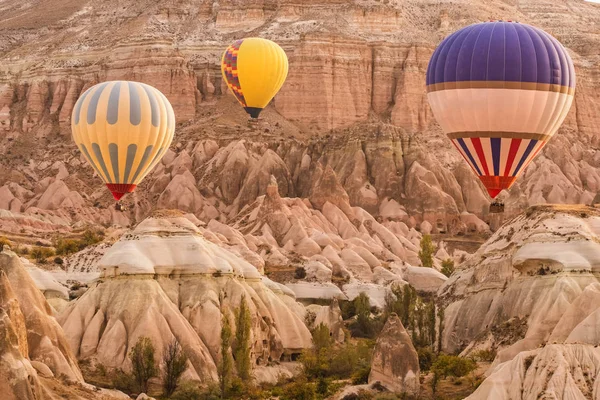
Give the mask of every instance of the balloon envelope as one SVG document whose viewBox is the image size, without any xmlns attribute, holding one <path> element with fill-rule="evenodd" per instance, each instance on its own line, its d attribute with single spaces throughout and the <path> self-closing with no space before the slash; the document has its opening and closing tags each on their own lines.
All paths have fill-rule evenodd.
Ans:
<svg viewBox="0 0 600 400">
<path fill-rule="evenodd" d="M 223 76 L 230 90 L 252 118 L 257 118 L 262 110 L 281 88 L 287 76 L 288 70 L 288 59 L 283 49 L 278 45 L 270 40 L 259 38 L 246 38 L 235 42 L 227 48 L 223 55 L 221 66 Z"/>
<path fill-rule="evenodd" d="M 552 36 L 537 28 L 525 24 L 499 21 L 470 25 L 448 36 L 436 49 L 429 62 L 427 73 L 428 99 L 436 119 L 454 145 L 481 180 L 493 199 L 504 189 L 508 189 L 531 161 L 556 132 L 564 120 L 572 104 L 575 87 L 575 73 L 572 61 L 564 47 Z"/>
<path fill-rule="evenodd" d="M 168 149 L 172 141 L 175 128 L 175 116 L 170 103 L 160 91 L 143 83 L 123 81 L 111 81 L 98 84 L 90 88 L 78 99 L 73 110 L 71 122 L 73 139 L 85 157 L 104 181 L 116 200 L 120 199 L 125 193 L 132 192 L 139 183 L 161 159 Z"/>
</svg>

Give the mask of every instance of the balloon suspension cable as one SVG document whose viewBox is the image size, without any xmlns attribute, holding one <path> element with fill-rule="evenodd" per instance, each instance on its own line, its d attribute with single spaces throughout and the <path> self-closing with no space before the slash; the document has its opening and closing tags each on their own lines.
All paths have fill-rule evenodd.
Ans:
<svg viewBox="0 0 600 400">
<path fill-rule="evenodd" d="M 117 201 L 115 205 L 116 212 L 117 211 L 125 211 L 128 209 L 119 201 Z"/>
<path fill-rule="evenodd" d="M 504 203 L 499 201 L 499 200 L 494 199 L 490 205 L 489 210 L 490 213 L 503 213 L 504 211 Z"/>
</svg>

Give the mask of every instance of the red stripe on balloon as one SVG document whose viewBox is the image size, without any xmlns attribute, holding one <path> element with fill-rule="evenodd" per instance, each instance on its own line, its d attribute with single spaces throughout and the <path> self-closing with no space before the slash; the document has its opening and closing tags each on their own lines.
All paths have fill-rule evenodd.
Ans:
<svg viewBox="0 0 600 400">
<path fill-rule="evenodd" d="M 489 172 L 484 152 L 482 146 L 480 138 L 471 138 L 472 143 L 476 151 L 478 157 L 483 168 L 485 175 L 490 175 Z"/>
<path fill-rule="evenodd" d="M 509 151 L 506 167 L 504 172 L 504 176 L 509 176 L 510 171 L 512 167 L 512 165 L 514 161 L 519 148 L 521 144 L 522 139 L 512 139 Z"/>
</svg>

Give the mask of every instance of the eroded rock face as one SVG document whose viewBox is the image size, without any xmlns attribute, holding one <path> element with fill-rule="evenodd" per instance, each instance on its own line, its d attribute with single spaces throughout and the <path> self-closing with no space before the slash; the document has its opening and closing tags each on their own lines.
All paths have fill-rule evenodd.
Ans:
<svg viewBox="0 0 600 400">
<path fill-rule="evenodd" d="M 499 365 L 493 372 L 468 399 L 475 400 L 492 399 L 532 399 L 546 397 L 564 399 L 568 398 L 577 399 L 586 399 L 597 398 L 600 390 L 600 378 L 599 374 L 600 350 L 595 346 L 580 344 L 550 344 L 540 349 L 521 352 L 512 360 Z"/>
<path fill-rule="evenodd" d="M 420 374 L 418 355 L 407 332 L 396 314 L 392 314 L 388 319 L 384 327 L 377 340 L 371 365 L 371 371 L 368 380 L 369 384 L 379 382 L 390 391 L 397 393 L 405 393 L 411 395 L 418 396 L 420 388 L 419 374 Z"/>
<path fill-rule="evenodd" d="M 530 209 L 497 231 L 439 290 L 439 294 L 448 300 L 445 316 L 445 327 L 442 343 L 444 350 L 451 352 L 463 350 L 469 352 L 479 348 L 491 346 L 498 349 L 495 365 L 510 360 L 521 352 L 535 349 L 546 343 L 581 343 L 598 344 L 597 303 L 599 288 L 597 274 L 600 264 L 598 239 L 600 223 L 600 214 L 596 209 L 580 206 L 537 206 Z"/>
<path fill-rule="evenodd" d="M 37 289 L 15 253 L 5 250 L 0 253 L 0 391 L 2 399 L 13 400 L 38 400 L 62 398 L 70 398 L 78 400 L 94 399 L 99 400 L 128 399 L 126 395 L 117 391 L 100 389 L 84 383 L 78 366 L 70 351 L 62 330 L 50 313 L 50 307 L 41 293 Z"/>
<path fill-rule="evenodd" d="M 60 315 L 59 319 L 77 356 L 82 359 L 91 358 L 109 367 L 130 369 L 127 353 L 140 336 L 148 336 L 153 342 L 159 359 L 166 345 L 176 338 L 190 359 L 187 377 L 205 382 L 217 380 L 216 362 L 219 350 L 221 319 L 224 314 L 234 322 L 234 312 L 243 300 L 248 304 L 252 318 L 252 357 L 254 364 L 265 365 L 269 362 L 282 360 L 311 346 L 311 334 L 303 323 L 304 309 L 295 300 L 291 291 L 261 275 L 254 266 L 221 247 L 205 240 L 199 229 L 178 211 L 161 213 L 144 221 L 124 236 L 107 251 L 99 262 L 103 275 L 102 282 L 91 288 Z"/>
<path fill-rule="evenodd" d="M 0 208 L 34 215 L 42 210 L 67 226 L 78 220 L 126 225 L 142 221 L 160 200 L 160 207 L 184 209 L 207 221 L 213 218 L 230 219 L 264 192 L 271 174 L 276 176 L 283 197 L 319 198 L 327 193 L 310 193 L 319 179 L 317 164 L 333 169 L 351 204 L 376 215 L 384 201 L 395 200 L 418 225 L 424 220 L 431 222 L 434 232 L 462 232 L 469 227 L 484 231 L 486 226 L 462 220 L 461 213 L 469 212 L 490 223 L 493 218 L 487 215 L 488 198 L 475 177 L 437 127 L 426 100 L 424 77 L 429 58 L 438 41 L 460 27 L 492 16 L 535 24 L 558 37 L 571 53 L 579 76 L 575 103 L 563 127 L 509 193 L 504 194 L 508 218 L 531 204 L 590 202 L 600 187 L 599 160 L 595 150 L 599 141 L 594 129 L 600 123 L 597 96 L 600 81 L 593 66 L 598 62 L 597 40 L 589 28 L 600 21 L 598 8 L 586 2 L 557 4 L 543 0 L 493 3 L 459 0 L 450 4 L 418 0 L 369 3 L 336 1 L 235 3 L 194 0 L 182 5 L 172 0 L 155 4 L 148 1 L 103 2 L 98 0 L 67 6 L 53 1 L 32 4 L 23 10 L 8 6 L 2 10 L 7 19 L 0 34 L 0 129 L 7 134 L 0 141 Z M 131 79 L 152 84 L 168 96 L 180 124 L 172 153 L 126 202 L 131 212 L 112 212 L 110 196 L 91 169 L 68 139 L 70 116 L 76 99 L 94 83 L 112 79 Z M 247 127 L 245 115 L 223 85 L 218 62 L 231 36 L 245 36 L 247 29 L 281 43 L 290 58 L 290 76 L 260 124 Z M 23 186 L 28 192 L 22 196 L 14 192 L 11 183 Z M 125 21 L 126 27 L 106 33 L 103 26 L 117 26 Z M 42 189 L 35 183 L 55 179 Z M 45 7 L 61 10 L 50 17 Z"/>
<path fill-rule="evenodd" d="M 20 348 L 23 352 L 24 356 L 36 361 L 40 361 L 48 366 L 55 376 L 64 376 L 69 380 L 82 382 L 83 379 L 76 360 L 71 351 L 61 328 L 52 315 L 52 311 L 46 300 L 22 265 L 17 255 L 9 251 L 3 251 L 0 255 L 0 269 L 5 276 L 4 286 L 14 288 L 6 292 L 7 300 L 13 305 L 8 307 L 9 311 L 9 317 L 18 332 L 26 332 L 27 340 L 20 339 Z M 14 304 L 18 304 L 23 319 L 19 318 Z M 17 316 L 10 316 L 11 310 L 15 312 Z"/>
</svg>

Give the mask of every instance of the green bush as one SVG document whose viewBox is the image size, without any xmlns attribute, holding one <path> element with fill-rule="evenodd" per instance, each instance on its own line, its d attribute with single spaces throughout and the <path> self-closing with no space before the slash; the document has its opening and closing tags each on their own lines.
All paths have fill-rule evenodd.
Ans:
<svg viewBox="0 0 600 400">
<path fill-rule="evenodd" d="M 0 236 L 0 251 L 2 251 L 5 245 L 12 247 L 12 243 L 4 236 Z"/>
<path fill-rule="evenodd" d="M 121 391 L 125 393 L 132 393 L 135 383 L 133 377 L 129 374 L 125 373 L 123 370 L 119 369 L 120 370 L 116 370 L 112 379 L 112 383 L 114 388 Z"/>
<path fill-rule="evenodd" d="M 170 398 L 172 400 L 216 400 L 220 398 L 216 390 L 210 390 L 202 392 L 196 384 L 192 382 L 186 381 L 181 384 L 175 391 Z"/>
<path fill-rule="evenodd" d="M 455 270 L 454 261 L 451 259 L 447 259 L 442 262 L 442 266 L 441 273 L 448 277 L 450 277 Z"/>
<path fill-rule="evenodd" d="M 158 375 L 158 369 L 155 363 L 154 355 L 155 351 L 154 345 L 150 339 L 146 337 L 140 337 L 132 349 L 130 354 L 130 358 L 132 365 L 132 375 L 139 391 L 144 393 L 148 393 L 148 381 Z"/>
<path fill-rule="evenodd" d="M 304 379 L 298 379 L 298 380 L 286 386 L 283 392 L 280 397 L 281 400 L 315 400 L 316 398 L 315 385 L 309 382 Z"/>
<path fill-rule="evenodd" d="M 54 246 L 58 255 L 69 255 L 75 253 L 84 249 L 89 246 L 96 244 L 103 240 L 103 236 L 102 232 L 95 232 L 90 230 L 86 230 L 82 235 L 81 239 L 77 240 L 73 239 L 64 239 L 60 238 L 54 242 Z"/>
<path fill-rule="evenodd" d="M 436 357 L 434 352 L 428 347 L 419 347 L 415 350 L 417 350 L 419 362 L 420 372 L 428 372 L 431 368 L 434 362 Z"/>
<path fill-rule="evenodd" d="M 429 268 L 433 267 L 433 255 L 435 251 L 435 248 L 432 242 L 430 234 L 424 234 L 420 242 L 420 250 L 418 254 L 421 261 L 423 267 L 427 267 Z"/>
<path fill-rule="evenodd" d="M 375 338 L 379 333 L 383 327 L 383 323 L 384 321 L 379 318 L 375 318 L 372 316 L 370 302 L 369 298 L 366 293 L 361 292 L 360 295 L 353 300 L 353 308 L 356 316 L 356 320 L 350 323 L 349 327 L 352 337 L 371 338 Z"/>
<path fill-rule="evenodd" d="M 55 257 L 54 259 L 54 263 L 58 265 L 62 265 L 64 264 L 64 260 L 60 257 Z"/>
<path fill-rule="evenodd" d="M 462 377 L 475 370 L 477 366 L 474 360 L 457 356 L 441 354 L 437 358 L 431 367 L 432 371 L 441 377 L 445 378 L 449 376 L 456 377 Z"/>
<path fill-rule="evenodd" d="M 71 239 L 58 239 L 54 245 L 56 249 L 56 253 L 59 255 L 68 255 L 79 251 L 79 242 L 75 240 Z"/>
<path fill-rule="evenodd" d="M 45 263 L 47 258 L 51 257 L 55 255 L 54 251 L 50 248 L 37 246 L 32 249 L 30 255 L 36 262 L 41 263 Z"/>
<path fill-rule="evenodd" d="M 497 354 L 497 353 L 496 349 L 487 349 L 485 350 L 481 350 L 473 354 L 475 358 L 476 358 L 481 361 L 488 362 L 493 362 Z"/>
</svg>

